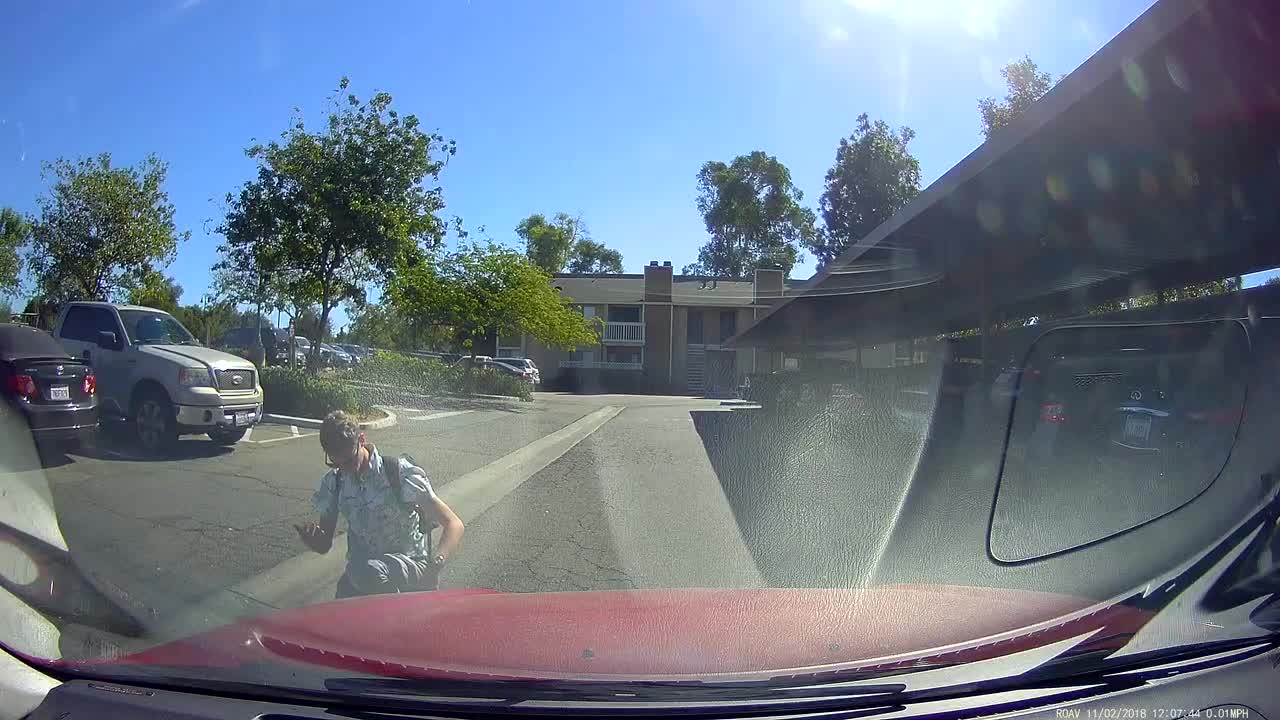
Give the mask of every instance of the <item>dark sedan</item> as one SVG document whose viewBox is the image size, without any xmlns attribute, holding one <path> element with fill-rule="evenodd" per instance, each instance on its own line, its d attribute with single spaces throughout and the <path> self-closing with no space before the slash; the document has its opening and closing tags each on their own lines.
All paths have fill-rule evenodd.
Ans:
<svg viewBox="0 0 1280 720">
<path fill-rule="evenodd" d="M 69 355 L 49 333 L 28 326 L 13 324 L 0 324 L 0 377 L 5 397 L 5 410 L 23 417 L 35 442 L 42 446 L 60 443 L 69 446 L 79 445 L 82 440 L 91 439 L 98 427 L 99 417 L 96 378 L 92 368 L 86 363 Z"/>
</svg>

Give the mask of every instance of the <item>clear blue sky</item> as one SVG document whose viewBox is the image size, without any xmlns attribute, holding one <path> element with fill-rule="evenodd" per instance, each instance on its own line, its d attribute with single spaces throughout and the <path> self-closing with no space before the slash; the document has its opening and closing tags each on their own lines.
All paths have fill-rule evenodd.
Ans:
<svg viewBox="0 0 1280 720">
<path fill-rule="evenodd" d="M 929 183 L 980 144 L 977 98 L 1004 93 L 997 69 L 1026 53 L 1056 76 L 1072 70 L 1149 6 L 1149 0 L 1093 0 L 1053 4 L 1024 0 L 802 0 L 757 3 L 750 0 L 526 2 L 490 0 L 377 3 L 375 13 L 345 3 L 173 0 L 161 3 L 26 3 L 7 9 L 0 51 L 0 203 L 33 211 L 45 161 L 109 151 L 118 161 L 132 163 L 152 151 L 171 164 L 168 189 L 180 227 L 193 233 L 169 271 L 185 289 L 184 302 L 195 302 L 206 288 L 219 239 L 210 233 L 222 211 L 222 197 L 252 175 L 243 147 L 282 132 L 295 106 L 310 120 L 320 120 L 325 99 L 344 73 L 363 97 L 378 89 L 393 93 L 396 107 L 458 142 L 459 151 L 441 177 L 448 215 L 460 215 L 469 226 L 484 225 L 495 239 L 515 244 L 512 228 L 529 213 L 580 212 L 598 239 L 622 251 L 628 272 L 651 260 L 692 261 L 706 236 L 694 203 L 696 171 L 703 162 L 761 149 L 779 157 L 815 208 L 839 138 L 850 133 L 860 112 L 917 130 L 912 147 Z M 803 278 L 812 272 L 811 261 L 793 272 Z"/>
</svg>

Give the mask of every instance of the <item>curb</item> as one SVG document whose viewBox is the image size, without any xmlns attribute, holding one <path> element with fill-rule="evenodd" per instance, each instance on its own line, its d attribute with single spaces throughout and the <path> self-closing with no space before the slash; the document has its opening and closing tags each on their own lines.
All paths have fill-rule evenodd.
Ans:
<svg viewBox="0 0 1280 720">
<path fill-rule="evenodd" d="M 264 413 L 261 417 L 261 422 L 271 424 L 293 425 L 299 427 L 317 429 L 321 427 L 322 423 L 320 419 L 289 416 L 271 413 Z M 384 429 L 398 424 L 398 419 L 396 415 L 390 408 L 375 404 L 374 408 L 383 411 L 386 415 L 382 418 L 359 423 L 360 429 L 369 430 Z"/>
</svg>

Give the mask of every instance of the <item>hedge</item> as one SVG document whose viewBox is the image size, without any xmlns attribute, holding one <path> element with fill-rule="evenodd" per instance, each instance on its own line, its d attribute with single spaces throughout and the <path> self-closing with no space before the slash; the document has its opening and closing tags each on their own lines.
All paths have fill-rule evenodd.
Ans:
<svg viewBox="0 0 1280 720">
<path fill-rule="evenodd" d="M 531 385 L 519 378 L 494 370 L 478 370 L 468 374 L 465 369 L 448 365 L 443 362 L 380 351 L 355 367 L 340 372 L 335 376 L 341 379 L 397 388 L 410 392 L 428 395 L 452 395 L 485 394 L 512 396 L 527 400 L 531 398 Z"/>
<path fill-rule="evenodd" d="M 306 374 L 304 370 L 279 367 L 268 367 L 260 369 L 260 381 L 263 387 L 265 412 L 299 417 L 322 418 L 330 411 L 339 409 L 359 414 L 370 413 L 372 404 L 367 394 L 359 393 L 353 388 L 334 379 Z"/>
</svg>

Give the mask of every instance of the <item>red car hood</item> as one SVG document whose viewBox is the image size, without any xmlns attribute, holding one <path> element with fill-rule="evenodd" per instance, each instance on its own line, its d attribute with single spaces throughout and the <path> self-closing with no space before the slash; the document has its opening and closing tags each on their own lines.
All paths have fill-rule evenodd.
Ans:
<svg viewBox="0 0 1280 720">
<path fill-rule="evenodd" d="M 282 611 L 124 657 L 114 663 L 204 668 L 225 668 L 257 663 L 300 663 L 349 671 L 402 676 L 476 675 L 512 678 L 578 678 L 639 679 L 776 675 L 834 668 L 903 666 L 946 655 L 942 662 L 978 659 L 1051 642 L 1102 627 L 1127 634 L 1141 625 L 1146 614 L 1119 605 L 1086 614 L 1078 612 L 1093 603 L 1078 598 L 1044 593 L 948 586 L 889 586 L 866 590 L 659 590 L 515 594 L 465 590 L 365 597 Z"/>
</svg>

